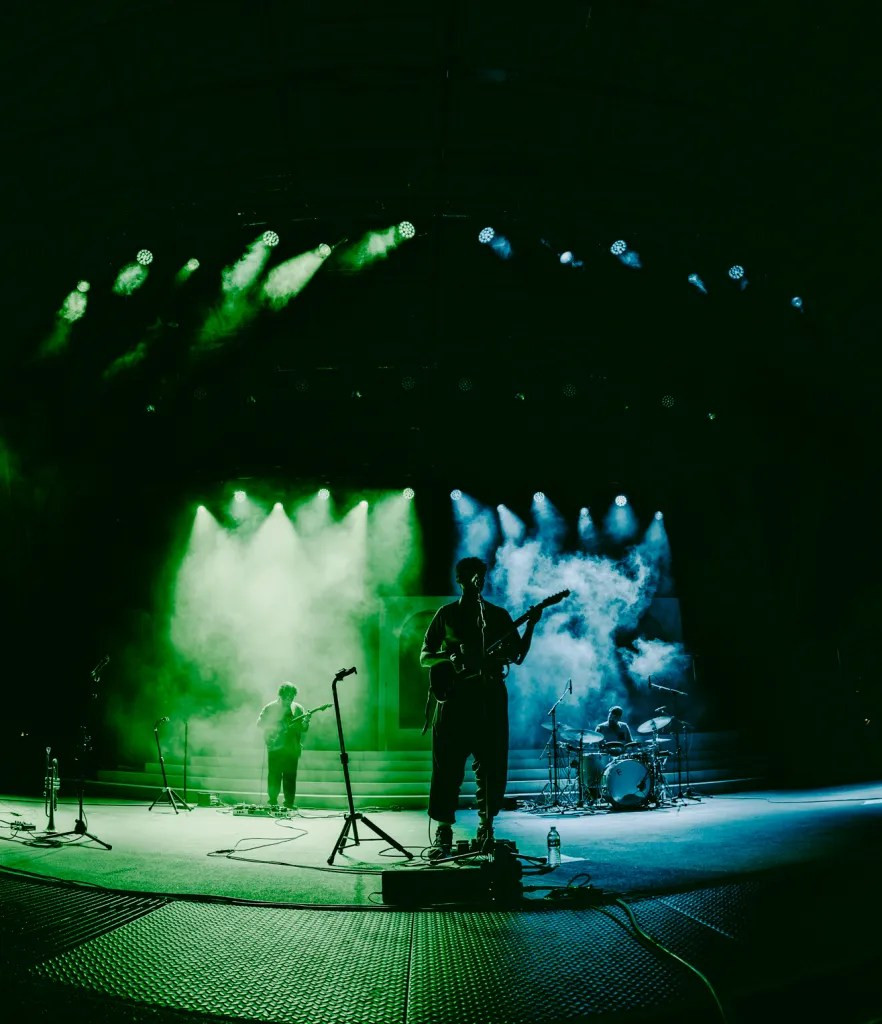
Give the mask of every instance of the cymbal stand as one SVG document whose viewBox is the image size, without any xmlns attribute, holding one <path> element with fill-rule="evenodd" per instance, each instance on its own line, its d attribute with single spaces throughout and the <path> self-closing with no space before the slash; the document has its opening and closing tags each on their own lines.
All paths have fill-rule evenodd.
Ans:
<svg viewBox="0 0 882 1024">
<path fill-rule="evenodd" d="M 348 763 L 349 759 L 346 751 L 337 688 L 338 682 L 347 676 L 356 673 L 356 667 L 347 669 L 341 669 L 335 674 L 332 686 L 332 692 L 337 724 L 341 763 L 343 768 L 344 781 L 348 802 L 348 812 L 345 816 L 344 826 L 327 861 L 328 865 L 332 865 L 337 854 L 344 851 L 347 844 L 360 845 L 356 823 L 360 821 L 377 835 L 409 860 L 414 856 L 394 839 L 375 825 L 363 814 L 355 811 Z M 347 839 L 351 830 L 352 839 Z"/>
<path fill-rule="evenodd" d="M 684 792 L 682 773 L 683 747 L 681 740 L 681 733 L 691 726 L 679 717 L 679 697 L 690 696 L 687 692 L 664 686 L 650 681 L 648 686 L 654 690 L 671 694 L 674 700 L 674 716 L 670 719 L 675 735 L 677 766 L 677 791 L 672 798 L 672 802 L 682 803 L 689 799 L 700 803 L 702 798 L 691 792 L 688 782 L 688 765 L 687 769 L 687 788 Z"/>
</svg>

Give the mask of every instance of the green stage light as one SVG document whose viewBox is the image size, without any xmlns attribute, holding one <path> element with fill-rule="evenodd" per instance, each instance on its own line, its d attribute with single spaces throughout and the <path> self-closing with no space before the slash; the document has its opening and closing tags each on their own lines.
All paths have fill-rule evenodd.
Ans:
<svg viewBox="0 0 882 1024">
<path fill-rule="evenodd" d="M 263 242 L 266 246 L 273 247 L 277 246 L 281 240 L 279 236 L 275 231 L 269 230 L 264 232 L 262 238 Z"/>
<path fill-rule="evenodd" d="M 402 492 L 403 496 L 406 500 L 411 500 L 415 497 L 415 493 L 413 489 L 407 486 Z"/>
<path fill-rule="evenodd" d="M 398 232 L 403 239 L 408 240 L 415 236 L 415 229 L 412 223 L 406 220 L 399 223 L 398 228 Z"/>
<path fill-rule="evenodd" d="M 238 503 L 242 503 L 246 501 L 247 497 L 246 492 L 242 490 L 236 490 L 234 493 L 234 500 Z"/>
<path fill-rule="evenodd" d="M 83 292 L 76 290 L 70 293 L 66 298 L 59 313 L 60 318 L 68 323 L 72 323 L 81 318 L 85 315 L 87 304 L 87 297 Z"/>
<path fill-rule="evenodd" d="M 90 288 L 90 283 L 85 280 L 80 280 L 77 285 L 77 290 L 84 294 L 88 292 Z"/>
<path fill-rule="evenodd" d="M 320 488 L 317 495 L 320 500 L 325 501 L 329 500 L 330 496 L 330 491 L 324 487 Z"/>
<path fill-rule="evenodd" d="M 330 246 L 326 243 L 321 243 L 318 247 L 318 254 L 322 259 L 326 259 L 330 255 L 332 250 Z"/>
<path fill-rule="evenodd" d="M 145 266 L 149 265 L 154 259 L 152 252 L 146 249 L 143 249 L 138 251 L 136 258 L 137 261 L 140 265 Z"/>
<path fill-rule="evenodd" d="M 199 268 L 200 264 L 197 258 L 190 258 L 186 264 L 186 268 L 190 271 L 194 271 Z"/>
</svg>

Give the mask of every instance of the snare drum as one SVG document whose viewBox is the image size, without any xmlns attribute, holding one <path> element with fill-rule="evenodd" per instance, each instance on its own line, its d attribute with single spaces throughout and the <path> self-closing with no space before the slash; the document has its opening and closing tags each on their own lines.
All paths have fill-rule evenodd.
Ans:
<svg viewBox="0 0 882 1024">
<path fill-rule="evenodd" d="M 652 794 L 652 780 L 650 770 L 643 760 L 628 756 L 622 756 L 612 760 L 603 771 L 601 782 L 601 796 L 617 810 L 634 809 L 643 809 L 648 803 Z"/>
</svg>

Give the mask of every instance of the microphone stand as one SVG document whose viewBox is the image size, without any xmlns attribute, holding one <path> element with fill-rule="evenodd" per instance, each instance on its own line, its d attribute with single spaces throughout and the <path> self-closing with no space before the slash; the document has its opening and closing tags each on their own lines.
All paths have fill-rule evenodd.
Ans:
<svg viewBox="0 0 882 1024">
<path fill-rule="evenodd" d="M 176 815 L 179 813 L 178 806 L 188 811 L 192 810 L 188 803 L 173 789 L 169 787 L 159 736 L 159 725 L 169 721 L 167 716 L 156 721 L 153 728 L 163 783 L 163 788 L 148 808 L 150 811 L 161 799 L 170 803 Z"/>
<path fill-rule="evenodd" d="M 551 799 L 550 807 L 560 807 L 559 792 L 559 780 L 558 749 L 556 715 L 557 706 L 561 703 L 566 695 L 571 692 L 570 687 L 571 683 L 569 679 L 561 695 L 555 703 L 546 714 L 551 716 L 552 724 L 551 736 L 552 750 L 551 768 L 552 768 L 550 783 L 551 787 L 550 795 Z M 580 799 L 581 797 L 581 779 L 580 781 Z M 581 758 L 579 767 L 581 775 Z"/>
<path fill-rule="evenodd" d="M 356 822 L 360 821 L 408 859 L 413 859 L 413 855 L 386 833 L 376 826 L 364 815 L 355 811 L 348 763 L 349 759 L 345 749 L 343 730 L 337 688 L 338 682 L 347 676 L 356 673 L 356 667 L 341 669 L 335 674 L 332 685 L 332 692 L 336 718 L 340 751 L 340 758 L 342 766 L 349 810 L 345 817 L 344 826 L 327 861 L 329 865 L 333 864 L 336 855 L 343 852 L 347 844 L 360 845 Z M 351 830 L 353 839 L 347 839 Z"/>
<path fill-rule="evenodd" d="M 688 782 L 688 760 L 687 764 L 687 787 L 684 792 L 682 781 L 682 754 L 681 733 L 685 734 L 686 730 L 692 728 L 690 724 L 682 720 L 679 716 L 680 707 L 679 702 L 679 697 L 690 696 L 687 692 L 659 685 L 650 681 L 649 688 L 672 694 L 674 699 L 674 705 L 675 715 L 671 718 L 674 728 L 676 745 L 678 787 L 672 801 L 683 802 L 688 799 L 701 803 L 702 798 L 692 792 Z"/>
<path fill-rule="evenodd" d="M 84 758 L 91 738 L 87 733 L 87 725 L 81 725 L 81 747 L 80 756 L 75 758 L 78 762 L 78 815 L 73 829 L 59 833 L 50 830 L 42 839 L 56 839 L 74 835 L 85 837 L 108 850 L 112 849 L 112 845 L 105 842 L 87 830 L 84 811 Z M 100 681 L 98 673 L 109 661 L 109 657 L 106 657 L 90 672 L 95 683 Z M 52 798 L 50 794 L 50 808 Z M 50 826 L 52 820 L 50 816 Z"/>
</svg>

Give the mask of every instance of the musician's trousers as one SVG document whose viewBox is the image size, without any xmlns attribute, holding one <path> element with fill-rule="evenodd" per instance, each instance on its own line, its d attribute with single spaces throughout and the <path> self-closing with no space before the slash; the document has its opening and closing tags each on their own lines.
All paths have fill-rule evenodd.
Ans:
<svg viewBox="0 0 882 1024">
<path fill-rule="evenodd" d="M 467 758 L 472 755 L 477 785 L 477 804 L 480 815 L 492 819 L 501 808 L 506 786 L 509 736 L 507 696 L 504 682 L 466 688 L 464 684 L 446 701 L 438 707 L 433 728 L 433 760 L 428 813 L 435 821 L 454 822 Z"/>
<path fill-rule="evenodd" d="M 282 789 L 285 804 L 290 807 L 295 804 L 297 774 L 299 758 L 284 750 L 278 751 L 268 750 L 267 779 L 267 791 L 269 803 L 274 804 L 278 803 L 279 794 Z"/>
</svg>

